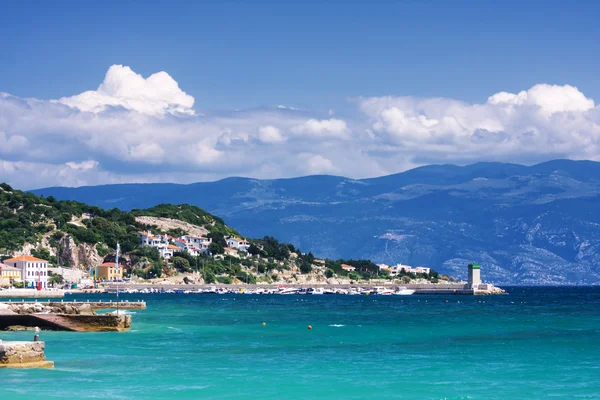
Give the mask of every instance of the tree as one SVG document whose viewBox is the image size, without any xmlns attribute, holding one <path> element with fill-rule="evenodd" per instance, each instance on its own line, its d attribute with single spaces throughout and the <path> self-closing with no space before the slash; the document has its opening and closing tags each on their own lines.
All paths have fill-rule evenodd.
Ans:
<svg viewBox="0 0 600 400">
<path fill-rule="evenodd" d="M 262 255 L 263 253 L 263 252 L 256 244 L 252 243 L 251 244 L 248 249 L 248 253 L 252 255 Z"/>
<path fill-rule="evenodd" d="M 211 244 L 215 244 L 219 245 L 223 247 L 227 247 L 227 243 L 223 234 L 219 232 L 215 231 L 209 233 L 208 232 L 207 237 L 213 240 Z"/>
<path fill-rule="evenodd" d="M 216 279 L 214 272 L 208 271 L 202 274 L 204 282 L 207 284 L 215 283 Z"/>
<path fill-rule="evenodd" d="M 158 261 L 153 261 L 151 267 L 148 271 L 146 275 L 146 279 L 157 278 L 161 277 L 163 272 L 162 262 Z"/>
<path fill-rule="evenodd" d="M 214 242 L 212 242 L 209 246 L 208 248 L 211 254 L 223 254 L 224 252 L 224 246 L 218 243 Z"/>
<path fill-rule="evenodd" d="M 332 278 L 334 275 L 334 271 L 330 268 L 328 268 L 325 273 L 325 276 L 328 278 Z"/>
<path fill-rule="evenodd" d="M 49 281 L 52 286 L 59 284 L 57 285 L 59 285 L 64 283 L 64 279 L 62 275 L 52 273 L 49 278 Z"/>
<path fill-rule="evenodd" d="M 305 261 L 303 261 L 300 266 L 300 270 L 302 274 L 307 274 L 311 272 L 312 270 L 312 266 L 309 262 Z"/>
<path fill-rule="evenodd" d="M 182 257 L 173 257 L 172 260 L 174 266 L 177 271 L 182 272 L 187 272 L 191 271 L 191 267 L 189 261 L 186 259 Z"/>
</svg>

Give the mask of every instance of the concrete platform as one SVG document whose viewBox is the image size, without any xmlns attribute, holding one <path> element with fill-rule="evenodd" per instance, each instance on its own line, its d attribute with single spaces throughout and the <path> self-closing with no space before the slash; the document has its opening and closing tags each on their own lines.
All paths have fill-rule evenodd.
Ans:
<svg viewBox="0 0 600 400">
<path fill-rule="evenodd" d="M 0 315 L 0 330 L 19 330 L 38 327 L 43 330 L 86 332 L 117 332 L 128 331 L 131 326 L 131 315 L 116 315 L 112 314 L 98 315 L 58 314 L 11 314 L 9 315 Z"/>
<path fill-rule="evenodd" d="M 45 344 L 44 342 L 6 341 L 0 341 L 0 368 L 54 368 L 54 362 L 46 360 L 44 352 Z"/>
</svg>

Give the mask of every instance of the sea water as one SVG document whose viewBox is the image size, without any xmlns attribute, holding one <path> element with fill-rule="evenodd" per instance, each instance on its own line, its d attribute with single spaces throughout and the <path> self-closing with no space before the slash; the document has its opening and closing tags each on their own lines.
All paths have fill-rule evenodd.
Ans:
<svg viewBox="0 0 600 400">
<path fill-rule="evenodd" d="M 104 398 L 109 399 L 359 399 L 367 398 L 397 399 L 537 399 L 550 397 L 600 399 L 600 288 L 534 288 L 512 287 L 505 296 L 443 296 L 235 295 L 185 294 L 121 295 L 122 299 L 148 301 L 148 310 L 134 312 L 131 332 L 102 333 L 41 332 L 41 340 L 46 341 L 46 357 L 56 363 L 53 370 L 0 370 L 0 399 Z M 6 340 L 31 340 L 33 332 L 2 332 L 0 337 Z M 114 295 L 77 295 L 76 300 L 114 299 Z"/>
</svg>

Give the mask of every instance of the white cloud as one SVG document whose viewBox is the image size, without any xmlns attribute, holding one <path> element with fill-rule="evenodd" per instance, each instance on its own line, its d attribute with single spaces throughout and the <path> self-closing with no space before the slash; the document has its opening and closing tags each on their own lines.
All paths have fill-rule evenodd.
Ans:
<svg viewBox="0 0 600 400">
<path fill-rule="evenodd" d="M 593 100 L 588 98 L 573 86 L 555 86 L 540 84 L 518 94 L 502 92 L 490 96 L 485 104 L 470 104 L 450 99 L 420 99 L 408 97 L 385 97 L 365 98 L 360 101 L 361 110 L 370 118 L 371 131 L 377 140 L 402 154 L 413 152 L 418 158 L 439 162 L 467 162 L 477 160 L 492 160 L 534 162 L 546 159 L 560 157 L 599 159 L 600 113 Z"/>
<path fill-rule="evenodd" d="M 322 120 L 310 119 L 300 124 L 297 125 L 292 128 L 292 132 L 302 135 L 311 136 L 321 136 L 344 137 L 347 130 L 347 125 L 345 121 L 337 119 Z"/>
<path fill-rule="evenodd" d="M 87 91 L 71 97 L 64 97 L 58 100 L 59 102 L 83 111 L 88 111 L 96 113 L 106 110 L 109 106 L 120 106 L 128 110 L 134 110 L 142 114 L 155 115 L 160 115 L 168 113 L 176 113 L 193 114 L 194 97 L 188 95 L 180 89 L 177 82 L 166 72 L 160 72 L 153 74 L 146 79 L 132 71 L 129 66 L 113 65 L 108 70 L 103 82 L 96 91 Z"/>
<path fill-rule="evenodd" d="M 165 152 L 161 145 L 157 143 L 141 143 L 130 147 L 129 152 L 132 160 L 145 161 L 151 163 L 157 163 L 162 161 Z"/>
<path fill-rule="evenodd" d="M 0 131 L 0 154 L 16 153 L 27 149 L 29 142 L 27 138 L 23 136 L 19 135 L 14 135 L 7 137 L 4 132 Z"/>
<path fill-rule="evenodd" d="M 355 113 L 343 119 L 334 117 L 327 109 L 321 114 L 292 109 L 286 106 L 251 109 L 227 113 L 198 115 L 192 108 L 194 99 L 181 90 L 178 83 L 166 73 L 155 74 L 145 79 L 127 67 L 112 66 L 98 90 L 54 101 L 20 98 L 0 92 L 0 179 L 23 189 L 57 185 L 72 186 L 128 182 L 190 182 L 236 176 L 263 178 L 287 177 L 311 174 L 333 174 L 359 178 L 395 173 L 427 163 L 464 163 L 489 160 L 531 163 L 559 157 L 600 160 L 600 108 L 575 87 L 540 84 L 518 93 L 500 92 L 492 95 L 482 104 L 474 104 L 445 98 L 373 97 L 360 99 Z"/>
<path fill-rule="evenodd" d="M 340 171 L 336 168 L 335 169 L 333 162 L 329 159 L 323 156 L 318 154 L 304 153 L 299 153 L 299 159 L 301 160 L 301 164 L 306 174 L 332 174 Z"/>
<path fill-rule="evenodd" d="M 76 162 L 67 162 L 65 165 L 70 168 L 75 170 L 84 171 L 93 169 L 98 167 L 99 163 L 97 161 L 93 160 L 86 160 L 88 161 Z"/>
<path fill-rule="evenodd" d="M 535 106 L 544 114 L 549 116 L 555 113 L 568 112 L 586 111 L 595 107 L 593 100 L 588 98 L 575 87 L 568 85 L 561 86 L 555 85 L 539 84 L 526 91 L 522 91 L 517 94 L 502 92 L 497 93 L 488 98 L 488 104 L 497 105 L 522 106 L 526 105 Z"/>
<path fill-rule="evenodd" d="M 260 126 L 258 136 L 259 140 L 265 143 L 276 143 L 283 142 L 285 139 L 281 134 L 279 129 L 270 125 L 265 126 Z"/>
</svg>

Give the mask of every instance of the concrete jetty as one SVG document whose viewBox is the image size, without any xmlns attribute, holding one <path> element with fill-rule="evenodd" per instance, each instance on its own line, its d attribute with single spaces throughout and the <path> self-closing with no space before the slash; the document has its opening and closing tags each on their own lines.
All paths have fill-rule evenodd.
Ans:
<svg viewBox="0 0 600 400">
<path fill-rule="evenodd" d="M 0 298 L 13 299 L 40 298 L 48 299 L 49 298 L 64 298 L 64 291 L 59 289 L 49 289 L 45 290 L 29 289 L 0 289 Z"/>
<path fill-rule="evenodd" d="M 38 327 L 44 330 L 55 330 L 85 332 L 92 331 L 125 331 L 131 328 L 131 315 L 127 315 L 111 313 L 99 315 L 94 310 L 114 309 L 123 310 L 142 310 L 146 308 L 146 302 L 50 302 L 23 302 L 10 302 L 0 303 L 0 330 L 20 330 Z"/>
<path fill-rule="evenodd" d="M 54 368 L 54 362 L 46 360 L 44 351 L 45 343 L 38 341 L 29 342 L 21 341 L 4 341 L 0 340 L 0 368 Z"/>
</svg>

